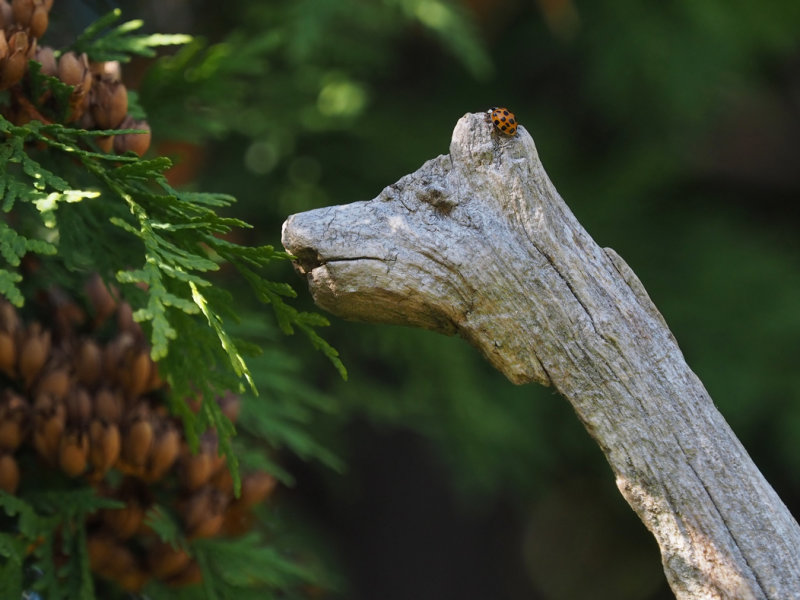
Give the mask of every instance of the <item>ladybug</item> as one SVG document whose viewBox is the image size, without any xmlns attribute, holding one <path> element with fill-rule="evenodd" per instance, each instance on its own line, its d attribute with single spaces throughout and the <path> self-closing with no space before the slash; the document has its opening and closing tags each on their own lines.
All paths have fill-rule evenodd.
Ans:
<svg viewBox="0 0 800 600">
<path fill-rule="evenodd" d="M 493 107 L 487 111 L 494 126 L 499 131 L 510 136 L 516 135 L 517 129 L 517 122 L 514 114 L 505 107 Z"/>
</svg>

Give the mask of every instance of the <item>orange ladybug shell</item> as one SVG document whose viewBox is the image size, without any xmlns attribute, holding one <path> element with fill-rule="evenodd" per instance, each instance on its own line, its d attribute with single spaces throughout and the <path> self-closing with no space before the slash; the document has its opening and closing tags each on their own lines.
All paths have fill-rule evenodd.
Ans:
<svg viewBox="0 0 800 600">
<path fill-rule="evenodd" d="M 497 107 L 490 109 L 490 119 L 497 130 L 510 136 L 516 135 L 517 129 L 517 123 L 515 115 L 505 107 Z"/>
</svg>

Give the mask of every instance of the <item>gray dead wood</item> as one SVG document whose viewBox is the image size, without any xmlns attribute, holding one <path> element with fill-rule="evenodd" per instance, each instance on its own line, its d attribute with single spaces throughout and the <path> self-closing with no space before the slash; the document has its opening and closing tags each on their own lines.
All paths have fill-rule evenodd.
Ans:
<svg viewBox="0 0 800 600">
<path fill-rule="evenodd" d="M 346 319 L 410 325 L 464 337 L 514 383 L 536 382 L 553 386 L 569 401 L 610 462 L 619 490 L 658 541 L 667 578 L 678 599 L 800 599 L 800 528 L 719 413 L 700 380 L 687 365 L 674 337 L 634 273 L 613 250 L 599 247 L 570 212 L 545 173 L 532 139 L 522 126 L 513 139 L 494 132 L 482 113 L 465 115 L 455 126 L 449 154 L 435 158 L 383 190 L 374 200 L 314 210 L 289 217 L 283 227 L 283 243 L 306 278 L 317 305 Z"/>
</svg>

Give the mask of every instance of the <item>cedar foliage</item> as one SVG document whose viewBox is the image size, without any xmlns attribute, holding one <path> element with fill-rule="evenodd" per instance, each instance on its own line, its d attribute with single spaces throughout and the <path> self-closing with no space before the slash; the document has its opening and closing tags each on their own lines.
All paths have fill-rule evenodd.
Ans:
<svg viewBox="0 0 800 600">
<path fill-rule="evenodd" d="M 151 357 L 170 390 L 165 400 L 173 414 L 181 417 L 185 439 L 195 451 L 204 432 L 213 429 L 238 491 L 240 457 L 245 468 L 265 469 L 289 484 L 292 477 L 269 457 L 268 448 L 284 448 L 339 468 L 338 460 L 303 431 L 310 414 L 329 406 L 296 380 L 296 365 L 274 353 L 263 356 L 261 347 L 232 333 L 238 322 L 233 294 L 215 274 L 222 269 L 239 274 L 257 302 L 270 306 L 278 329 L 288 335 L 300 330 L 330 361 L 343 378 L 347 375 L 336 351 L 316 331 L 328 322 L 318 314 L 301 311 L 286 302 L 296 295 L 288 284 L 267 278 L 264 270 L 274 262 L 291 258 L 269 245 L 246 246 L 226 236 L 251 226 L 239 219 L 221 216 L 236 200 L 227 194 L 179 190 L 169 184 L 166 173 L 173 163 L 168 157 L 108 153 L 98 148 L 98 139 L 136 133 L 141 129 L 91 130 L 69 121 L 74 88 L 43 72 L 40 64 L 31 60 L 26 77 L 0 97 L 0 105 L 8 108 L 23 100 L 37 119 L 12 119 L 0 114 L 0 203 L 4 216 L 0 223 L 0 294 L 27 315 L 36 314 L 30 300 L 41 290 L 59 289 L 79 298 L 86 278 L 95 272 L 133 308 L 133 317 L 148 338 Z M 85 522 L 96 511 L 123 508 L 123 503 L 103 496 L 79 480 L 66 481 L 57 474 L 45 477 L 16 496 L 0 491 L 0 598 L 16 599 L 31 593 L 46 598 L 114 598 L 122 592 L 107 582 L 97 582 L 90 571 Z M 312 569 L 300 565 L 263 538 L 266 530 L 277 541 L 280 529 L 262 509 L 251 532 L 239 538 L 188 540 L 172 510 L 156 503 L 148 511 L 145 522 L 164 543 L 186 550 L 203 570 L 203 584 L 179 592 L 180 597 L 243 598 L 278 590 L 286 593 L 318 577 Z M 66 49 L 87 54 L 91 61 L 129 61 L 131 55 L 154 56 L 158 46 L 192 43 L 191 36 L 138 35 L 141 21 L 121 22 L 118 10 L 96 21 Z M 216 399 L 231 390 L 249 395 L 245 410 L 253 414 L 240 436 Z M 254 400 L 258 383 L 247 361 L 256 361 L 264 388 L 274 396 L 267 402 Z M 150 598 L 175 597 L 176 591 L 154 581 L 145 591 Z M 274 343 L 271 326 L 259 320 L 246 335 L 256 332 Z M 130 113 L 144 115 L 131 93 Z M 112 471 L 107 477 L 119 484 L 119 475 Z M 250 566 L 243 571 L 241 558 L 246 556 Z"/>
</svg>

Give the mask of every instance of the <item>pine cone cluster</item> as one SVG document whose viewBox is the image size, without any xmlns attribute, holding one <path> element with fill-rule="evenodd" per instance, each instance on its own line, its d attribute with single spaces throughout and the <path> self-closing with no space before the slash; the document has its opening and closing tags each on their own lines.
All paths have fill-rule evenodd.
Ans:
<svg viewBox="0 0 800 600">
<path fill-rule="evenodd" d="M 90 62 L 86 54 L 64 52 L 56 59 L 54 48 L 38 45 L 38 40 L 46 31 L 53 0 L 0 0 L 0 90 L 12 90 L 12 104 L 3 111 L 5 117 L 18 125 L 35 119 L 45 122 L 52 121 L 42 113 L 55 113 L 55 99 L 49 90 L 37 98 L 26 98 L 25 76 L 28 71 L 28 60 L 40 62 L 42 74 L 58 78 L 73 88 L 65 121 L 89 130 L 124 129 L 143 130 L 147 133 L 97 137 L 96 142 L 102 151 L 122 154 L 130 150 L 141 156 L 148 150 L 151 140 L 150 127 L 146 121 L 134 119 L 128 112 L 128 92 L 122 81 L 121 69 L 118 62 Z"/>
<path fill-rule="evenodd" d="M 117 582 L 124 590 L 138 591 L 152 576 L 175 585 L 197 582 L 202 574 L 188 553 L 163 542 L 145 525 L 144 516 L 157 498 L 178 516 L 187 539 L 242 534 L 253 525 L 252 507 L 264 500 L 276 485 L 273 477 L 261 471 L 244 476 L 241 497 L 234 498 L 232 477 L 219 454 L 216 433 L 210 429 L 202 436 L 199 453 L 190 452 L 180 422 L 169 415 L 162 401 L 165 387 L 128 303 L 118 302 L 96 275 L 85 286 L 94 319 L 63 294 L 52 290 L 43 296 L 44 307 L 52 322 L 46 327 L 37 322 L 25 323 L 11 304 L 0 299 L 0 443 L 0 488 L 12 494 L 59 472 L 67 477 L 87 481 L 100 495 L 122 501 L 126 507 L 101 511 L 86 522 L 91 569 L 99 576 Z M 231 394 L 217 399 L 224 414 L 235 421 L 238 415 L 239 398 Z M 94 335 L 100 329 L 114 334 L 103 344 Z M 21 472 L 19 463 L 39 465 Z"/>
<path fill-rule="evenodd" d="M 0 3 L 0 89 L 7 89 L 21 80 L 27 71 L 28 61 L 33 58 L 36 51 L 38 38 L 42 36 L 47 28 L 49 20 L 49 12 L 54 0 L 13 0 L 12 5 L 5 0 Z"/>
</svg>

